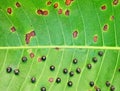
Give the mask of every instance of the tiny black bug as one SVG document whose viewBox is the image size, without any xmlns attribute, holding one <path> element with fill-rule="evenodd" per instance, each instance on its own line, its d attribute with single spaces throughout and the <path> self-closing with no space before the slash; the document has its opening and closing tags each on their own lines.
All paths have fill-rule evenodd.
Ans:
<svg viewBox="0 0 120 91">
<path fill-rule="evenodd" d="M 20 73 L 19 69 L 15 69 L 14 72 L 15 75 L 19 75 L 19 71 Z"/>
<path fill-rule="evenodd" d="M 61 78 L 59 76 L 56 80 L 56 83 L 60 83 L 61 82 Z"/>
<path fill-rule="evenodd" d="M 67 74 L 68 73 L 68 69 L 66 68 L 64 68 L 63 71 L 64 74 Z"/>
<path fill-rule="evenodd" d="M 68 86 L 72 87 L 71 86 L 73 85 L 72 81 L 68 81 L 67 85 L 68 83 Z"/>
<path fill-rule="evenodd" d="M 99 51 L 98 54 L 99 56 L 103 56 L 103 52 L 101 51 Z"/>
<path fill-rule="evenodd" d="M 110 91 L 115 91 L 115 87 L 113 85 L 110 87 Z"/>
<path fill-rule="evenodd" d="M 36 78 L 34 77 L 32 77 L 31 80 L 32 83 L 35 83 L 36 82 Z"/>
<path fill-rule="evenodd" d="M 94 86 L 94 82 L 92 81 L 91 80 L 89 84 L 92 88 Z"/>
<path fill-rule="evenodd" d="M 26 62 L 27 61 L 27 57 L 23 56 L 22 58 L 22 62 Z"/>
<path fill-rule="evenodd" d="M 41 91 L 46 91 L 46 88 L 45 87 L 41 87 Z"/>
<path fill-rule="evenodd" d="M 12 72 L 12 68 L 11 67 L 7 67 L 6 70 L 7 74 L 8 73 Z"/>
<path fill-rule="evenodd" d="M 46 60 L 46 56 L 42 56 L 41 58 L 44 62 Z"/>
<path fill-rule="evenodd" d="M 101 89 L 99 88 L 97 88 L 96 91 L 101 91 Z"/>
<path fill-rule="evenodd" d="M 92 60 L 95 64 L 97 62 L 97 58 L 95 57 L 93 57 Z"/>
<path fill-rule="evenodd" d="M 110 86 L 110 82 L 108 81 L 106 81 L 106 86 L 109 87 Z"/>
<path fill-rule="evenodd" d="M 54 71 L 55 70 L 55 66 L 53 65 L 51 65 L 50 68 L 51 71 Z"/>
<path fill-rule="evenodd" d="M 81 69 L 80 68 L 76 68 L 76 72 L 79 73 L 81 72 Z"/>
<path fill-rule="evenodd" d="M 77 64 L 78 60 L 77 59 L 73 59 L 73 63 L 76 64 Z"/>
<path fill-rule="evenodd" d="M 71 77 L 74 76 L 74 72 L 72 71 L 71 70 L 69 74 Z"/>
<path fill-rule="evenodd" d="M 92 68 L 92 65 L 91 64 L 87 64 L 87 68 L 90 69 Z"/>
</svg>

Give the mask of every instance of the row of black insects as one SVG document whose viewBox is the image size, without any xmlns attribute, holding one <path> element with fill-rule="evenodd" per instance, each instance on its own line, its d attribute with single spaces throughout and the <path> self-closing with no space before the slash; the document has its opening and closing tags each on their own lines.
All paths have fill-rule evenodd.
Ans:
<svg viewBox="0 0 120 91">
<path fill-rule="evenodd" d="M 105 83 L 107 87 L 110 87 L 110 91 L 114 91 L 115 89 L 115 87 L 109 83 L 111 82 L 107 81 L 105 82 L 107 83 Z M 12 67 L 7 67 L 6 70 L 7 73 L 11 73 L 12 71 Z M 19 75 L 20 71 L 19 69 L 14 69 L 14 73 L 15 75 Z M 72 81 L 68 81 L 67 84 L 69 87 L 72 87 L 73 83 Z M 81 69 L 79 68 L 80 67 L 76 68 L 76 73 L 79 74 L 81 73 Z M 23 61 L 21 62 L 26 62 L 27 61 L 27 57 L 23 56 L 21 60 Z M 60 83 L 61 82 L 61 78 L 59 77 L 56 78 L 56 83 Z M 32 83 L 35 83 L 36 81 L 36 77 L 32 77 L 31 80 Z M 53 65 L 51 65 L 50 68 L 51 71 L 54 71 L 55 70 L 55 66 Z M 68 69 L 66 68 L 64 68 L 63 71 L 64 74 L 67 74 L 68 73 Z M 70 77 L 74 76 L 74 71 L 70 71 L 69 74 Z M 103 56 L 104 53 L 101 51 L 99 51 L 98 54 L 100 57 Z M 97 61 L 98 61 L 96 57 L 93 57 L 92 60 L 95 64 Z M 73 58 L 73 64 L 77 64 L 78 62 L 79 61 L 75 58 L 74 60 Z M 90 81 L 89 84 L 92 88 L 94 86 L 94 82 L 92 81 Z M 90 68 L 91 70 L 92 66 L 91 64 L 87 64 L 86 66 L 89 70 Z M 46 91 L 46 87 L 41 87 L 40 90 L 42 91 Z M 46 56 L 42 56 L 41 59 L 43 61 L 47 60 L 46 59 Z M 97 91 L 101 91 L 101 89 L 97 87 L 96 90 Z M 111 87 L 109 86 L 111 85 Z M 119 70 L 120 72 L 120 69 Z"/>
</svg>

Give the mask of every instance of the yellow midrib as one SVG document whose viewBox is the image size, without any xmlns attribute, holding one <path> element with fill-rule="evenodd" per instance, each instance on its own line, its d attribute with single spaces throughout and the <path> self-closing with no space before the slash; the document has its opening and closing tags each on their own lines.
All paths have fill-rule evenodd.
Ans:
<svg viewBox="0 0 120 91">
<path fill-rule="evenodd" d="M 75 48 L 88 49 L 103 49 L 116 50 L 120 50 L 120 47 L 114 46 L 116 47 L 103 46 L 59 46 L 55 45 L 57 46 L 18 46 L 4 47 L 0 47 L 0 49 L 29 49 L 42 48 Z"/>
</svg>

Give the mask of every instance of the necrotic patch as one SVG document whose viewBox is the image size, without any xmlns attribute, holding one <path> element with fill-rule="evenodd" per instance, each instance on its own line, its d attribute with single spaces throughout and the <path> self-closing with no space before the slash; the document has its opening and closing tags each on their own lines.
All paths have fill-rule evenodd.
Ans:
<svg viewBox="0 0 120 91">
<path fill-rule="evenodd" d="M 51 3 L 53 2 L 49 1 L 48 0 L 47 5 L 51 5 Z"/>
<path fill-rule="evenodd" d="M 34 37 L 36 35 L 35 32 L 36 31 L 31 31 L 31 32 L 26 34 L 26 39 L 25 37 L 26 44 L 29 44 L 31 37 Z"/>
<path fill-rule="evenodd" d="M 68 7 L 72 2 L 74 0 L 66 0 L 65 3 Z"/>
<path fill-rule="evenodd" d="M 11 28 L 11 32 L 15 32 L 16 30 L 16 29 L 13 25 Z"/>
<path fill-rule="evenodd" d="M 8 7 L 10 8 L 7 8 L 7 12 L 8 14 L 12 14 L 12 8 Z"/>
<path fill-rule="evenodd" d="M 19 2 L 16 2 L 16 7 L 19 7 L 17 8 L 21 7 L 21 4 Z"/>
<path fill-rule="evenodd" d="M 93 41 L 96 42 L 98 41 L 98 36 L 96 34 L 93 38 Z"/>
<path fill-rule="evenodd" d="M 55 3 L 54 6 L 54 8 L 58 8 L 58 3 Z"/>
<path fill-rule="evenodd" d="M 74 31 L 73 34 L 73 38 L 76 38 L 78 35 L 78 31 Z"/>
<path fill-rule="evenodd" d="M 65 13 L 66 16 L 69 16 L 70 12 L 69 10 L 66 10 Z"/>
<path fill-rule="evenodd" d="M 59 9 L 58 12 L 58 14 L 62 14 L 62 9 Z"/>
<path fill-rule="evenodd" d="M 108 24 L 105 24 L 103 28 L 104 31 L 107 31 L 108 29 Z"/>
<path fill-rule="evenodd" d="M 102 10 L 106 10 L 106 5 L 102 5 L 101 8 Z"/>
<path fill-rule="evenodd" d="M 114 0 L 113 3 L 113 5 L 117 5 L 119 2 L 119 0 Z"/>
</svg>

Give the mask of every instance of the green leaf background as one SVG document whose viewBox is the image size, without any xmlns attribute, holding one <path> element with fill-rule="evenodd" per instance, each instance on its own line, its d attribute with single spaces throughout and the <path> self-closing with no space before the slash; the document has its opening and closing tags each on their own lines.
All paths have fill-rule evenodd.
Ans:
<svg viewBox="0 0 120 91">
<path fill-rule="evenodd" d="M 0 0 L 0 91 L 40 91 L 41 87 L 46 87 L 46 91 L 97 91 L 96 88 L 97 87 L 101 89 L 101 91 L 111 91 L 110 88 L 113 85 L 115 87 L 115 91 L 120 91 L 120 50 L 120 24 L 120 0 L 73 0 L 70 5 L 67 6 L 65 3 L 65 0 L 51 0 L 51 5 L 45 5 L 49 0 Z M 26 45 L 26 34 L 30 33 L 31 31 L 35 31 L 35 36 L 30 38 L 30 42 Z M 63 68 L 67 68 L 69 72 L 74 70 L 74 76 L 70 78 L 69 74 L 63 74 Z M 48 10 L 48 15 L 40 15 L 36 13 L 38 9 Z M 43 61 L 39 62 L 38 59 L 44 55 L 46 56 L 46 60 L 44 63 Z M 13 70 L 10 74 L 5 71 L 8 66 L 12 67 Z M 28 59 L 26 63 L 21 62 L 21 58 L 25 55 Z M 77 67 L 81 67 L 81 73 L 77 74 L 75 71 Z M 57 77 L 61 77 L 61 83 L 57 84 L 55 81 Z M 14 69 L 18 68 L 20 71 L 19 75 L 14 74 Z M 51 65 L 55 65 L 55 71 L 50 71 L 49 68 Z M 31 77 L 36 77 L 36 82 L 31 84 Z M 71 80 L 74 86 L 70 87 L 66 83 Z M 72 62 L 74 58 L 78 59 L 78 64 L 73 64 Z M 106 81 L 110 81 L 111 85 L 110 87 L 105 86 Z M 97 57 L 98 61 L 96 64 L 92 60 L 93 57 Z M 94 87 L 90 87 L 89 82 L 94 80 Z M 8 7 L 12 9 L 12 13 L 10 15 L 7 11 Z M 101 58 L 98 54 L 99 51 L 102 51 L 104 54 Z M 73 37 L 73 34 L 76 30 L 78 33 L 76 38 Z M 89 69 L 85 66 L 90 63 L 93 67 Z M 54 3 L 58 2 L 58 8 L 54 8 Z M 16 30 L 15 32 L 11 32 L 11 28 L 14 26 Z M 32 59 L 30 56 L 30 52 L 34 53 L 34 57 Z M 53 77 L 54 81 L 50 83 L 48 79 Z M 65 15 L 66 10 L 70 11 L 68 16 Z M 58 14 L 59 9 L 63 10 L 62 14 Z M 108 27 L 106 31 L 103 29 L 106 24 Z M 16 8 L 17 1 L 21 6 Z M 101 9 L 102 6 L 106 6 L 106 9 L 104 10 Z M 96 37 L 98 41 L 94 42 L 94 37 Z M 113 2 L 118 2 L 115 6 Z"/>
</svg>

